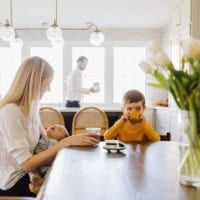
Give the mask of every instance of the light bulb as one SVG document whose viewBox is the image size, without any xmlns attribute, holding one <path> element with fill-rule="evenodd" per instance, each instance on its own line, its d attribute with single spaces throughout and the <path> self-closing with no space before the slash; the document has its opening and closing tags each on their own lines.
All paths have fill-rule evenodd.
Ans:
<svg viewBox="0 0 200 200">
<path fill-rule="evenodd" d="M 52 26 L 48 28 L 47 33 L 47 37 L 50 41 L 55 40 L 58 38 L 62 37 L 62 30 L 57 26 Z"/>
<path fill-rule="evenodd" d="M 23 46 L 23 40 L 17 36 L 15 37 L 9 42 L 9 46 L 15 48 L 22 48 Z"/>
<path fill-rule="evenodd" d="M 64 43 L 64 39 L 61 37 L 56 38 L 55 40 L 51 40 L 51 45 L 54 47 L 63 47 Z"/>
<path fill-rule="evenodd" d="M 0 38 L 5 41 L 9 41 L 13 39 L 15 36 L 15 31 L 13 27 L 9 25 L 5 24 L 5 25 L 0 27 Z"/>
<path fill-rule="evenodd" d="M 91 33 L 90 37 L 90 41 L 92 45 L 96 46 L 100 46 L 104 41 L 104 34 L 102 32 L 98 31 L 93 31 L 95 32 Z"/>
</svg>

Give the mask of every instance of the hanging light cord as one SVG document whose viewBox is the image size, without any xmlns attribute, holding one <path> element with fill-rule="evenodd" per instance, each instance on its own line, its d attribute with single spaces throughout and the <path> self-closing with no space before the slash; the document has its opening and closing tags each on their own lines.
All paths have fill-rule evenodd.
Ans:
<svg viewBox="0 0 200 200">
<path fill-rule="evenodd" d="M 89 22 L 85 23 L 89 26 L 85 28 L 61 28 L 64 30 L 88 30 L 92 28 L 93 26 L 95 29 L 95 31 L 99 31 L 99 29 L 97 25 L 91 22 Z M 57 25 L 58 25 L 58 0 L 55 0 L 55 17 L 54 24 Z M 10 0 L 10 16 L 11 26 L 13 26 L 13 0 Z M 18 28 L 18 30 L 44 30 L 44 28 Z"/>
<path fill-rule="evenodd" d="M 55 9 L 56 7 L 55 11 L 56 15 L 55 16 L 55 24 L 58 25 L 58 13 L 57 15 L 58 9 L 58 5 L 56 4 L 58 4 L 57 0 L 56 0 L 55 4 L 56 2 Z"/>
<path fill-rule="evenodd" d="M 13 11 L 12 4 L 12 0 L 10 0 L 10 18 L 11 26 L 13 26 Z"/>
</svg>

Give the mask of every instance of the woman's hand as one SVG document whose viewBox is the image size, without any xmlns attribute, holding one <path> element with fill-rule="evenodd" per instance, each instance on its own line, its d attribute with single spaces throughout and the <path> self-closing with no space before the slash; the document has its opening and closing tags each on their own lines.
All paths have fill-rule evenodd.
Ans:
<svg viewBox="0 0 200 200">
<path fill-rule="evenodd" d="M 99 143 L 99 139 L 98 141 L 97 139 L 93 137 L 88 135 L 87 133 L 82 133 L 84 134 L 79 134 L 70 136 L 60 141 L 61 146 L 63 147 L 76 146 L 94 146 L 98 144 Z"/>
</svg>

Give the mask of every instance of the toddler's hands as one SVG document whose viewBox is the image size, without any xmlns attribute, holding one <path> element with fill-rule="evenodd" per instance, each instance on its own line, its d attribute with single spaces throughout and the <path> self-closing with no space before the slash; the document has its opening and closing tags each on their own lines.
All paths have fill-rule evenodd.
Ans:
<svg viewBox="0 0 200 200">
<path fill-rule="evenodd" d="M 122 121 L 125 122 L 129 120 L 129 115 L 122 115 L 121 118 Z"/>
<path fill-rule="evenodd" d="M 142 122 L 143 121 L 145 120 L 145 116 L 144 115 L 140 115 L 139 118 Z"/>
</svg>

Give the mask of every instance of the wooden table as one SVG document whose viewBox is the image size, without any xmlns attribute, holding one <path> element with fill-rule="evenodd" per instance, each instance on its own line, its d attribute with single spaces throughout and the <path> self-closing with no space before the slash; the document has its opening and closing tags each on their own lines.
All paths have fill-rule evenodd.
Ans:
<svg viewBox="0 0 200 200">
<path fill-rule="evenodd" d="M 151 144 L 147 144 L 127 145 L 127 148 L 120 154 L 108 154 L 102 147 L 103 144 L 96 148 L 76 148 L 64 149 L 60 151 L 55 161 L 47 179 L 37 198 L 39 200 L 200 200 L 200 189 L 196 189 L 191 187 L 187 187 L 179 185 L 177 169 L 179 161 L 179 157 L 178 144 L 175 142 L 158 142 Z"/>
</svg>

